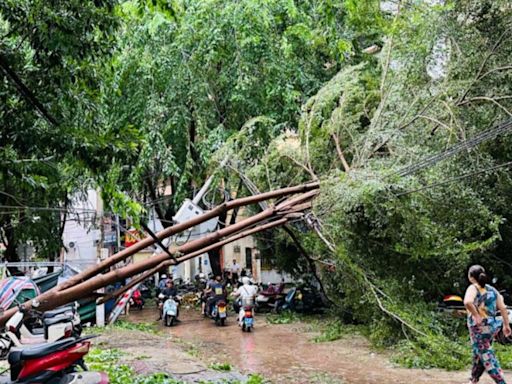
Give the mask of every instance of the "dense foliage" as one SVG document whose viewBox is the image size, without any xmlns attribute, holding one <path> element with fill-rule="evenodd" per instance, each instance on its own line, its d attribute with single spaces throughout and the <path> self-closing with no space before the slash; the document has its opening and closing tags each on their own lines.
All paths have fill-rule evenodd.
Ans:
<svg viewBox="0 0 512 384">
<path fill-rule="evenodd" d="M 6 247 L 5 256 L 8 260 L 16 259 L 16 247 L 30 239 L 35 245 L 39 256 L 52 258 L 60 253 L 61 233 L 71 194 L 87 186 L 90 174 L 102 175 L 109 168 L 111 161 L 104 158 L 103 153 L 115 154 L 127 143 L 116 140 L 115 133 L 103 129 L 98 118 L 98 89 L 100 85 L 99 69 L 101 62 L 110 49 L 117 22 L 114 13 L 115 1 L 97 1 L 84 4 L 80 1 L 69 1 L 58 3 L 35 0 L 15 1 L 0 3 L 0 186 L 0 220 L 2 241 Z"/>
<path fill-rule="evenodd" d="M 422 303 L 439 301 L 446 293 L 463 293 L 467 265 L 476 262 L 482 263 L 498 278 L 502 287 L 508 287 L 511 258 L 508 254 L 510 206 L 505 203 L 511 195 L 511 181 L 508 171 L 510 136 L 506 134 L 437 162 L 433 161 L 422 169 L 398 172 L 419 162 L 512 117 L 509 56 L 512 46 L 510 25 L 512 10 L 507 2 L 455 1 L 440 5 L 403 3 L 383 20 L 379 17 L 372 25 L 379 25 L 384 46 L 378 56 L 379 61 L 366 60 L 358 65 L 347 65 L 304 105 L 298 128 L 298 138 L 285 134 L 272 143 L 261 162 L 248 171 L 262 188 L 295 182 L 299 178 L 319 178 L 322 182 L 322 194 L 316 204 L 316 228 L 324 239 L 311 234 L 301 237 L 313 256 L 332 266 L 323 275 L 333 299 L 352 320 L 370 325 L 374 339 L 381 344 L 391 344 L 403 333 L 417 337 L 416 351 L 423 350 L 430 356 L 442 356 L 450 344 L 445 337 L 449 327 L 441 317 L 434 315 L 435 308 Z M 452 351 L 455 360 L 462 361 L 459 354 Z M 276 250 L 284 240 L 277 237 Z"/>
</svg>

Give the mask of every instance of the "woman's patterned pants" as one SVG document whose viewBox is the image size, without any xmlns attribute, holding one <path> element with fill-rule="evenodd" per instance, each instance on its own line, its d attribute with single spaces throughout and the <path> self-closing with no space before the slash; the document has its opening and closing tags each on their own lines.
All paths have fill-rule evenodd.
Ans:
<svg viewBox="0 0 512 384">
<path fill-rule="evenodd" d="M 473 363 L 471 375 L 471 381 L 476 384 L 485 370 L 497 384 L 506 384 L 503 374 L 503 372 L 492 348 L 492 343 L 495 333 L 492 327 L 485 325 L 479 326 L 469 327 L 470 337 L 472 345 L 473 359 Z"/>
</svg>

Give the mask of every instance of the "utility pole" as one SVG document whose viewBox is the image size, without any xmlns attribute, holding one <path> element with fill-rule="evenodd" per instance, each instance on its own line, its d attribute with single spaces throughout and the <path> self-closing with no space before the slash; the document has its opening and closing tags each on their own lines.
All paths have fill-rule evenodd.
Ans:
<svg viewBox="0 0 512 384">
<path fill-rule="evenodd" d="M 117 248 L 116 253 L 121 251 L 121 247 L 120 230 L 120 224 L 119 215 L 116 214 L 116 236 Z"/>
<path fill-rule="evenodd" d="M 96 205 L 96 211 L 99 218 L 99 238 L 97 242 L 97 263 L 99 264 L 102 260 L 102 255 L 104 232 L 104 223 L 103 202 L 100 196 L 99 190 L 97 192 Z M 96 326 L 102 327 L 105 326 L 105 311 L 104 304 L 97 304 L 96 307 Z M 102 293 L 104 292 L 104 288 L 102 288 L 97 291 Z"/>
</svg>

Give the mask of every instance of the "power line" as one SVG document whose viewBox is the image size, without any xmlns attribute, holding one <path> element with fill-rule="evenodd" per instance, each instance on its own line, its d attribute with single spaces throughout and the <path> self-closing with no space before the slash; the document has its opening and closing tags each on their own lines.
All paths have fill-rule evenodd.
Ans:
<svg viewBox="0 0 512 384">
<path fill-rule="evenodd" d="M 462 175 L 435 183 L 431 184 L 412 190 L 400 193 L 395 195 L 397 197 L 424 190 L 447 184 L 473 176 L 484 173 L 495 171 L 495 170 L 512 166 L 512 161 L 505 163 L 472 172 L 466 173 Z"/>
<path fill-rule="evenodd" d="M 484 142 L 495 138 L 500 135 L 512 130 L 512 118 L 493 128 L 487 130 L 469 139 L 460 142 L 456 144 L 444 151 L 424 159 L 415 164 L 406 167 L 388 176 L 398 175 L 399 176 L 406 176 L 431 166 L 447 158 L 455 155 L 464 150 L 468 150 Z"/>
</svg>

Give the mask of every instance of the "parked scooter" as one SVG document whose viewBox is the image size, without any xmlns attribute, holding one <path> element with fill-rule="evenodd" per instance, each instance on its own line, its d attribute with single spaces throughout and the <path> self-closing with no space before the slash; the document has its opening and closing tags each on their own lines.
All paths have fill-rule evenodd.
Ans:
<svg viewBox="0 0 512 384">
<path fill-rule="evenodd" d="M 24 347 L 37 344 L 51 343 L 61 339 L 80 336 L 82 329 L 77 308 L 73 306 L 67 306 L 43 313 L 32 310 L 28 312 L 23 305 L 19 305 L 19 309 L 7 322 L 5 326 L 5 332 L 0 335 L 0 358 L 4 358 L 13 346 L 18 347 Z M 34 321 L 30 330 L 26 325 L 24 319 L 27 315 L 31 316 Z M 35 327 L 38 323 L 41 327 Z"/>
<path fill-rule="evenodd" d="M 280 302 L 284 300 L 285 296 L 284 292 L 284 283 L 279 284 L 276 288 L 273 284 L 269 283 L 268 288 L 260 292 L 256 298 L 255 307 L 255 311 L 259 312 L 267 310 L 276 311 L 277 308 Z"/>
<path fill-rule="evenodd" d="M 302 313 L 321 313 L 325 311 L 325 306 L 322 297 L 316 289 L 311 286 L 303 285 L 299 287 L 294 287 L 289 290 L 284 299 L 276 303 L 276 311 L 279 312 L 285 310 L 290 310 Z"/>
<path fill-rule="evenodd" d="M 130 306 L 130 308 L 137 308 L 141 310 L 145 307 L 144 306 L 145 303 L 140 290 L 138 289 L 136 289 L 133 293 L 132 297 L 131 297 L 129 302 Z"/>
<path fill-rule="evenodd" d="M 10 368 L 10 377 L 4 376 L 0 376 L 0 384 L 19 384 L 23 383 L 34 384 L 109 384 L 107 374 L 98 372 L 88 372 L 86 367 L 83 361 L 83 357 L 88 353 L 90 346 L 89 339 L 95 336 L 89 336 L 82 338 L 68 338 L 54 342 L 26 348 L 13 348 L 8 356 L 8 361 Z M 79 366 L 85 372 L 76 372 Z"/>
</svg>

